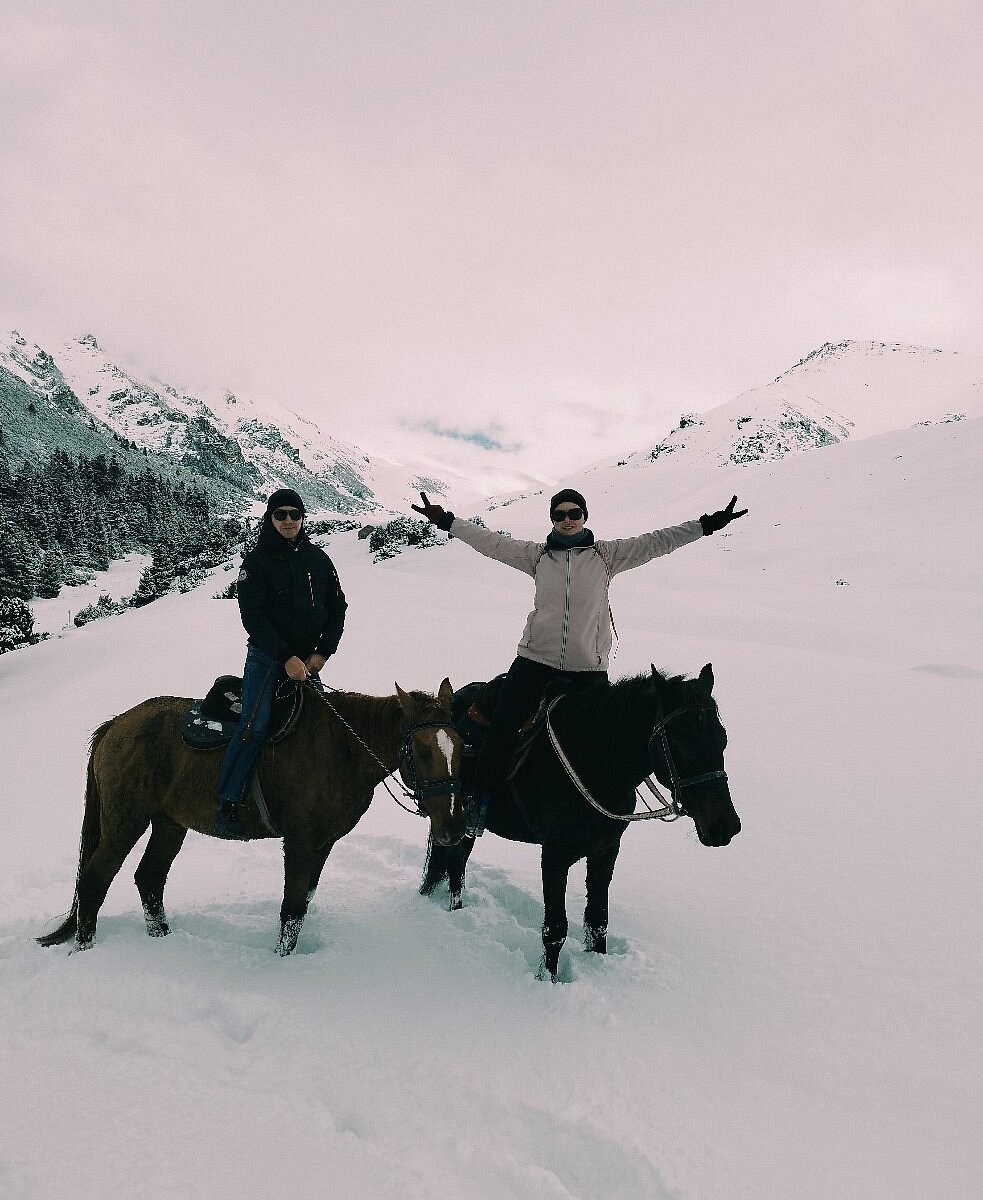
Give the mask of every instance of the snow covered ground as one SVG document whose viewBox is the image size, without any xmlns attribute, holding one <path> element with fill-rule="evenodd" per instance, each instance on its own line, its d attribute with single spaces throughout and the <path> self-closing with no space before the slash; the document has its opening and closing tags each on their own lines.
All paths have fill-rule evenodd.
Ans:
<svg viewBox="0 0 983 1200">
<path fill-rule="evenodd" d="M 95 573 L 90 582 L 69 587 L 62 587 L 57 597 L 31 601 L 35 619 L 35 633 L 63 634 L 74 629 L 74 616 L 82 609 L 98 601 L 103 593 L 113 600 L 121 600 L 135 592 L 143 570 L 152 561 L 151 556 L 135 552 L 111 564 L 107 571 Z"/>
<path fill-rule="evenodd" d="M 738 526 L 617 579 L 612 597 L 621 643 L 613 675 L 660 666 L 693 673 L 711 659 L 729 742 L 727 765 L 744 832 L 725 850 L 702 848 L 688 823 L 628 830 L 612 887 L 610 955 L 588 956 L 579 947 L 583 872 L 571 872 L 570 931 L 557 987 L 536 981 L 541 903 L 537 850 L 485 836 L 472 856 L 465 910 L 416 894 L 426 829 L 380 791 L 364 821 L 335 849 L 293 958 L 273 955 L 283 867 L 277 842 L 233 846 L 190 835 L 168 882 L 169 939 L 147 938 L 132 877 L 139 846 L 110 890 L 92 952 L 41 949 L 31 940 L 68 907 L 74 882 L 88 736 L 100 721 L 151 694 L 201 695 L 216 674 L 239 669 L 244 644 L 235 603 L 212 600 L 213 583 L 0 658 L 5 834 L 0 843 L 1 1195 L 16 1200 L 322 1195 L 378 1198 L 744 1200 L 963 1200 L 983 1194 L 978 1133 L 983 1117 L 979 860 L 983 819 L 976 748 L 983 692 L 983 559 L 978 496 L 983 420 L 887 434 L 756 467 L 694 472 L 606 468 L 582 477 L 598 536 L 624 535 L 693 517 L 737 495 L 752 511 Z M 327 673 L 332 684 L 388 695 L 394 683 L 434 690 L 445 673 L 458 685 L 507 666 L 531 600 L 531 581 L 454 544 L 371 565 L 367 545 L 346 534 L 330 542 L 351 605 L 348 632 Z M 544 533 L 545 499 L 537 497 L 491 513 L 489 522 L 525 537 Z"/>
</svg>

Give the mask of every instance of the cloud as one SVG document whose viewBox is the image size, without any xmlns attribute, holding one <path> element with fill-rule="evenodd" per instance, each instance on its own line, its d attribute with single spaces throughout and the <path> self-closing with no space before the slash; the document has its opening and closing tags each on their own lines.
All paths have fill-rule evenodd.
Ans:
<svg viewBox="0 0 983 1200">
<path fill-rule="evenodd" d="M 808 11 L 773 0 L 681 6 L 643 0 L 539 5 L 503 0 L 468 5 L 293 0 L 280 10 L 255 0 L 188 5 L 53 2 L 21 9 L 0 46 L 0 307 L 20 326 L 37 321 L 96 336 L 177 384 L 261 391 L 367 447 L 382 427 L 426 418 L 434 443 L 520 458 L 551 475 L 660 437 L 683 411 L 706 409 L 773 377 L 823 342 L 851 336 L 983 352 L 983 231 L 974 206 L 982 177 L 977 56 L 983 10 L 962 0 L 900 5 L 829 0 L 819 26 Z"/>
<path fill-rule="evenodd" d="M 439 438 L 468 442 L 485 450 L 490 451 L 512 453 L 521 449 L 521 444 L 517 441 L 507 444 L 499 435 L 503 429 L 500 423 L 493 422 L 484 429 L 465 429 L 441 426 L 437 421 L 427 420 L 410 425 L 411 427 L 428 432 Z"/>
</svg>

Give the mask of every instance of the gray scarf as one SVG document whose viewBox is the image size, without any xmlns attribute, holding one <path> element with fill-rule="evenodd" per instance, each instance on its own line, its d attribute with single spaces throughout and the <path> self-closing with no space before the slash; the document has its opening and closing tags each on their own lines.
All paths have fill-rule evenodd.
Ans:
<svg viewBox="0 0 983 1200">
<path fill-rule="evenodd" d="M 549 548 L 566 549 L 582 545 L 592 545 L 594 540 L 592 532 L 585 527 L 580 532 L 570 535 L 566 535 L 554 529 L 549 533 L 546 544 Z"/>
</svg>

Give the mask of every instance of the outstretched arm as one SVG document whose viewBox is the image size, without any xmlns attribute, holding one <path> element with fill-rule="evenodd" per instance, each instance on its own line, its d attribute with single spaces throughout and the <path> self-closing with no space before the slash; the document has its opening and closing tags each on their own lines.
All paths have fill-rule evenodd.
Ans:
<svg viewBox="0 0 983 1200">
<path fill-rule="evenodd" d="M 542 543 L 516 539 L 481 528 L 472 522 L 459 519 L 438 505 L 431 504 L 425 493 L 421 492 L 422 506 L 411 505 L 412 509 L 421 514 L 444 531 L 450 533 L 453 524 L 453 536 L 485 556 L 501 562 L 527 574 L 534 575 L 536 566 L 543 551 Z"/>
<path fill-rule="evenodd" d="M 733 511 L 737 500 L 736 495 L 725 509 L 676 526 L 658 530 L 632 538 L 598 542 L 598 547 L 611 575 L 637 567 L 653 559 L 670 553 L 683 546 L 726 526 L 731 520 L 744 516 L 748 510 Z"/>
</svg>

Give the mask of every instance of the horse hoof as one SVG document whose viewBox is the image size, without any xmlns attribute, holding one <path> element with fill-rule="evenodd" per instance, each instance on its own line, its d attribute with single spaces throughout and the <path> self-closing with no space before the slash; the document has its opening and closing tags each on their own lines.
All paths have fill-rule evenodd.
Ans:
<svg viewBox="0 0 983 1200">
<path fill-rule="evenodd" d="M 461 893 L 451 893 L 450 900 L 449 911 L 457 911 L 463 909 L 463 899 Z"/>
<path fill-rule="evenodd" d="M 545 982 L 548 981 L 555 985 L 559 982 L 555 970 L 550 970 L 549 966 L 543 958 L 536 973 L 537 980 Z"/>
<path fill-rule="evenodd" d="M 606 938 L 607 930 L 607 926 L 596 927 L 584 926 L 584 948 L 586 952 L 590 952 L 603 954 L 607 954 L 607 942 Z"/>
<path fill-rule="evenodd" d="M 285 957 L 292 953 L 296 946 L 302 924 L 302 919 L 296 918 L 283 922 L 281 933 L 276 949 L 278 956 Z"/>
<path fill-rule="evenodd" d="M 556 984 L 558 981 L 557 977 L 559 957 L 559 947 L 554 950 L 551 946 L 543 955 L 536 975 L 537 979 L 544 981 L 548 979 L 552 983 Z"/>
<path fill-rule="evenodd" d="M 145 904 L 144 909 L 145 922 L 148 935 L 152 937 L 158 937 L 167 936 L 170 932 L 169 926 L 162 905 L 152 907 Z"/>
</svg>

